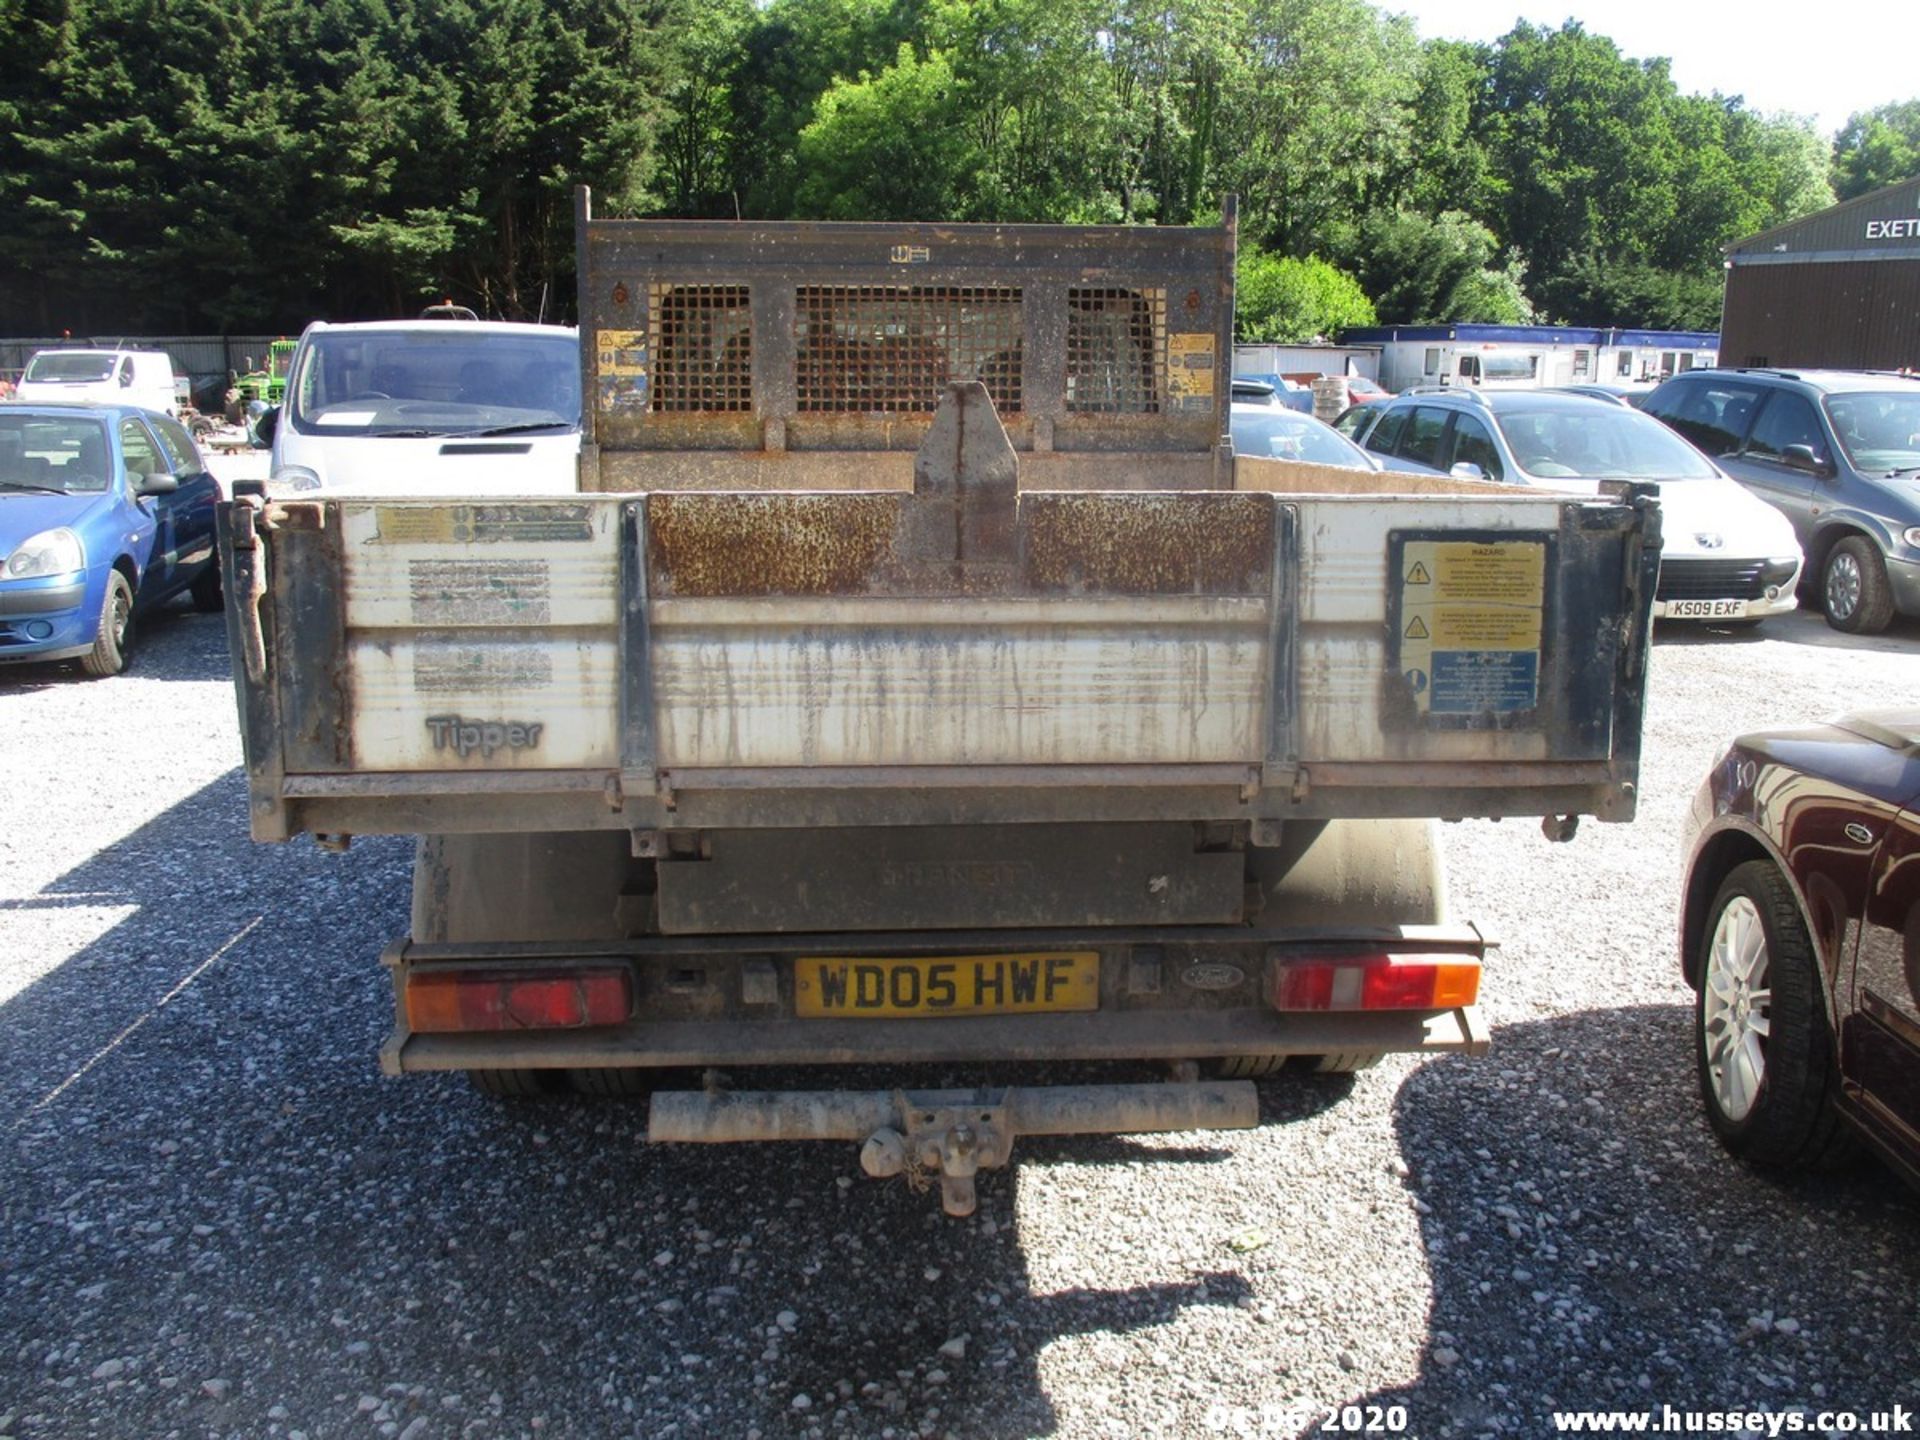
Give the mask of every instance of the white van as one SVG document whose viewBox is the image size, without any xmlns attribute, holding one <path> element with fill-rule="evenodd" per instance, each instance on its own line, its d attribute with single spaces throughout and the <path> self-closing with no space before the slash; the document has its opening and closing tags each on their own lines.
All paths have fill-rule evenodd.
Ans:
<svg viewBox="0 0 1920 1440">
<path fill-rule="evenodd" d="M 40 349 L 30 358 L 14 396 L 22 402 L 48 403 L 95 402 L 133 405 L 177 417 L 180 406 L 171 358 L 166 352 L 95 348 Z"/>
<path fill-rule="evenodd" d="M 270 489 L 355 494 L 556 494 L 576 491 L 581 418 L 580 359 L 577 331 L 571 327 L 479 320 L 463 310 L 460 318 L 342 324 L 314 323 L 303 333 L 291 365 L 283 404 L 255 427 L 271 436 Z"/>
</svg>

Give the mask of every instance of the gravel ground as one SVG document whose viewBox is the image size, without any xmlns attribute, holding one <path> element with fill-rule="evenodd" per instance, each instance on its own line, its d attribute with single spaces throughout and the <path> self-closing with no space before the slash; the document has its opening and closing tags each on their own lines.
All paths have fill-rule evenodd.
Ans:
<svg viewBox="0 0 1920 1440">
<path fill-rule="evenodd" d="M 1020 1142 L 1016 1170 L 983 1175 L 978 1216 L 947 1222 L 932 1197 L 859 1178 L 853 1146 L 646 1150 L 642 1110 L 610 1101 L 499 1105 L 447 1076 L 385 1081 L 373 1062 L 391 1004 L 376 952 L 405 926 L 409 844 L 361 840 L 345 856 L 249 843 L 221 622 L 181 610 L 147 624 L 131 674 L 91 684 L 51 670 L 0 671 L 0 1005 L 9 1042 L 0 1053 L 0 1436 L 11 1437 L 958 1436 L 1320 1433 L 1320 1416 L 1342 1403 L 1405 1407 L 1408 1434 L 1543 1435 L 1554 1407 L 1870 1410 L 1915 1405 L 1920 1356 L 1920 1203 L 1878 1166 L 1785 1181 L 1749 1173 L 1717 1150 L 1698 1111 L 1673 937 L 1683 809 L 1719 742 L 1735 730 L 1908 701 L 1920 692 L 1920 627 L 1857 642 L 1797 615 L 1749 636 L 1666 634 L 1657 644 L 1640 819 L 1549 846 L 1531 821 L 1446 830 L 1457 908 L 1505 941 L 1483 988 L 1496 1046 L 1485 1060 L 1390 1060 L 1359 1078 L 1263 1084 L 1263 1127 L 1234 1135 Z"/>
</svg>

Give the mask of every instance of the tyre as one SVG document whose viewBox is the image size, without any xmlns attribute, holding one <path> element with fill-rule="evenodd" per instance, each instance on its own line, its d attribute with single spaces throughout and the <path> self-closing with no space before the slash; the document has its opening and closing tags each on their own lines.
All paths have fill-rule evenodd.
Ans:
<svg viewBox="0 0 1920 1440">
<path fill-rule="evenodd" d="M 1309 1073 L 1327 1075 L 1350 1074 L 1371 1069 L 1378 1065 L 1383 1057 L 1377 1053 L 1336 1052 L 1319 1055 L 1304 1055 L 1294 1057 L 1294 1068 Z"/>
<path fill-rule="evenodd" d="M 115 569 L 110 573 L 93 647 L 81 657 L 82 670 L 91 677 L 104 678 L 119 674 L 125 670 L 130 650 L 133 630 L 133 593 L 131 585 L 123 573 Z"/>
<path fill-rule="evenodd" d="M 487 1096 L 499 1099 L 523 1099 L 540 1098 L 559 1093 L 562 1087 L 562 1073 L 535 1069 L 476 1069 L 465 1072 L 474 1089 Z"/>
<path fill-rule="evenodd" d="M 217 564 L 211 564 L 192 584 L 190 590 L 191 600 L 196 610 L 203 613 L 216 613 L 223 609 L 223 596 L 220 571 Z"/>
<path fill-rule="evenodd" d="M 1265 1078 L 1280 1073 L 1290 1057 L 1282 1055 L 1244 1055 L 1218 1058 L 1207 1063 L 1207 1069 L 1218 1078 L 1231 1080 Z"/>
<path fill-rule="evenodd" d="M 1823 566 L 1820 598 L 1829 626 L 1847 633 L 1878 634 L 1886 628 L 1893 616 L 1893 599 L 1883 562 L 1875 546 L 1863 536 L 1847 536 L 1832 547 Z"/>
<path fill-rule="evenodd" d="M 663 1077 L 663 1072 L 637 1067 L 601 1068 L 574 1068 L 567 1072 L 567 1078 L 573 1090 L 580 1095 L 603 1099 L 630 1099 L 648 1096 Z"/>
<path fill-rule="evenodd" d="M 1383 1057 L 1376 1053 L 1335 1052 L 1326 1054 L 1260 1055 L 1225 1057 L 1211 1061 L 1207 1067 L 1214 1076 L 1223 1079 L 1254 1079 L 1270 1077 L 1284 1072 L 1327 1075 L 1350 1074 L 1373 1068 Z"/>
<path fill-rule="evenodd" d="M 1696 1062 L 1703 1101 L 1713 1130 L 1729 1151 L 1746 1160 L 1777 1167 L 1822 1164 L 1838 1158 L 1848 1146 L 1832 1102 L 1839 1082 L 1820 966 L 1787 881 L 1769 860 L 1754 860 L 1734 868 L 1722 883 L 1707 917 L 1695 1015 Z"/>
</svg>

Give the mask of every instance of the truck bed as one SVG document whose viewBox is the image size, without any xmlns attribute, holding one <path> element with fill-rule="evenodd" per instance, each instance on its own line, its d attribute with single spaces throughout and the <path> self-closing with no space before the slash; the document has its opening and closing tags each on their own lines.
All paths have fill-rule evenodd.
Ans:
<svg viewBox="0 0 1920 1440">
<path fill-rule="evenodd" d="M 1059 491 L 793 492 L 670 492 L 486 502 L 337 500 L 227 507 L 231 594 L 260 598 L 234 607 L 235 651 L 262 659 L 241 681 L 256 834 L 901 824 L 1001 821 L 1586 814 L 1620 820 L 1632 815 L 1650 564 L 1647 505 L 1454 482 L 1439 493 L 1369 494 L 1385 477 L 1319 471 L 1289 479 L 1284 462 L 1239 460 L 1234 491 Z M 984 448 L 999 431 L 987 407 L 968 438 Z"/>
</svg>

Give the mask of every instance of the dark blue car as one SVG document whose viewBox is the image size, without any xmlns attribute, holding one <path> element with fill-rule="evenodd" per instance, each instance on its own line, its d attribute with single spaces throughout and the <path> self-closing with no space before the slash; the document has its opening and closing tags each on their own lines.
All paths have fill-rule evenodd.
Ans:
<svg viewBox="0 0 1920 1440">
<path fill-rule="evenodd" d="M 76 659 L 90 676 L 113 676 L 127 665 L 136 618 L 185 591 L 202 611 L 222 605 L 213 523 L 219 488 L 186 429 L 170 417 L 128 406 L 0 404 L 0 662 Z"/>
</svg>

